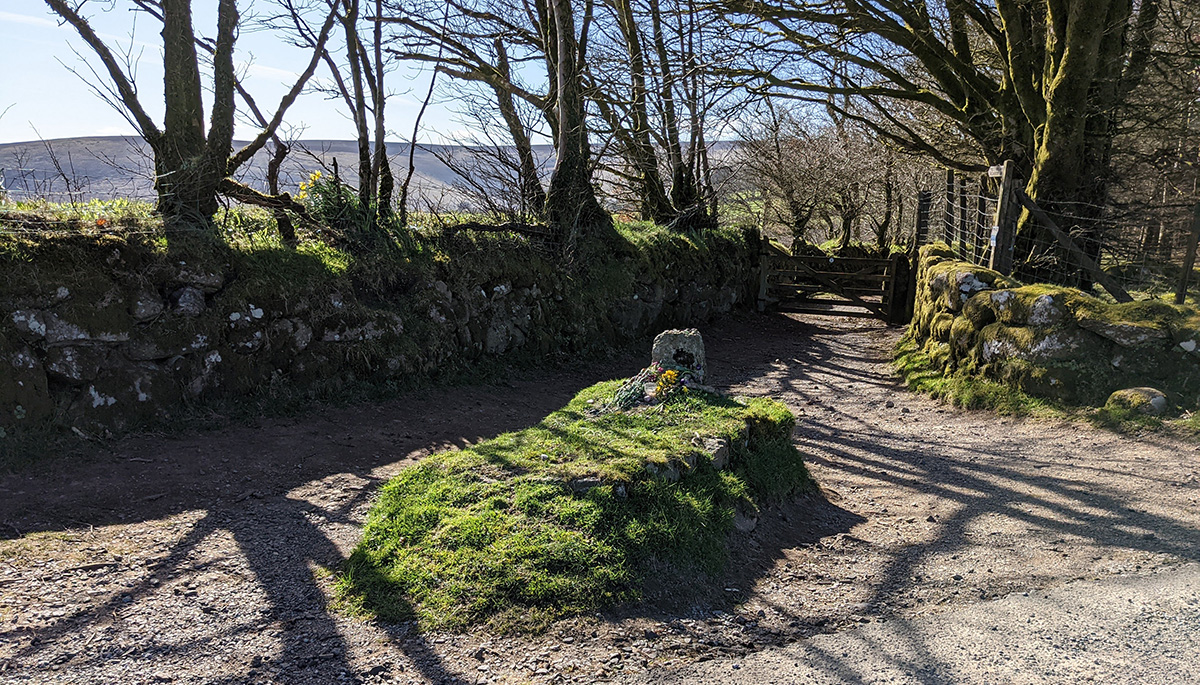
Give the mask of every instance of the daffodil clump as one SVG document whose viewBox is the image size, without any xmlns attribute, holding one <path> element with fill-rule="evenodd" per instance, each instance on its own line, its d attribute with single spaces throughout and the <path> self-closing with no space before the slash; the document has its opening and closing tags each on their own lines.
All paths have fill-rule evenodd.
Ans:
<svg viewBox="0 0 1200 685">
<path fill-rule="evenodd" d="M 322 173 L 319 169 L 310 174 L 308 180 L 299 184 L 298 192 L 295 197 L 296 200 L 303 200 L 309 197 L 309 191 L 315 188 L 322 178 Z"/>
</svg>

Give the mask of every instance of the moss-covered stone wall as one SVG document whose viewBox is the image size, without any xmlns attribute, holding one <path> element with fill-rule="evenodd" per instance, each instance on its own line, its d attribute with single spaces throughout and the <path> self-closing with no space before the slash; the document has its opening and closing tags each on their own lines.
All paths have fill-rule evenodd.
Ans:
<svg viewBox="0 0 1200 685">
<path fill-rule="evenodd" d="M 668 327 L 697 324 L 751 302 L 756 237 L 720 230 L 697 238 L 658 230 L 626 231 L 599 255 L 569 268 L 516 235 L 428 234 L 403 247 L 393 244 L 359 256 L 315 242 L 294 249 L 275 244 L 233 246 L 223 242 L 181 248 L 160 238 L 99 236 L 10 241 L 0 245 L 0 427 L 60 424 L 92 434 L 116 433 L 176 416 L 186 408 L 226 399 L 336 396 L 353 387 L 384 388 L 485 367 L 489 360 L 528 360 L 549 355 L 583 355 Z"/>
<path fill-rule="evenodd" d="M 957 260 L 943 244 L 922 247 L 918 264 L 914 315 L 909 334 L 945 373 L 975 374 L 991 378 L 1034 395 L 1079 404 L 1102 405 L 1113 391 L 1136 386 L 1152 386 L 1166 393 L 1174 405 L 1193 410 L 1200 406 L 1200 311 L 1159 301 L 1110 304 L 1075 289 L 1046 285 L 1022 285 L 990 270 Z"/>
</svg>

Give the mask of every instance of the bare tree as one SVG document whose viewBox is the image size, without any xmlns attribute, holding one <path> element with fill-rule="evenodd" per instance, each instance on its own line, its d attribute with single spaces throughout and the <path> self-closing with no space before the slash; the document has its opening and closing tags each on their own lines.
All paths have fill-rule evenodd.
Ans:
<svg viewBox="0 0 1200 685">
<path fill-rule="evenodd" d="M 244 147 L 236 151 L 232 148 L 237 94 L 241 91 L 234 65 L 234 51 L 239 25 L 237 0 L 217 0 L 217 37 L 210 42 L 199 37 L 193 26 L 191 0 L 132 0 L 136 9 L 155 18 L 162 24 L 165 113 L 161 127 L 147 113 L 134 78 L 132 64 L 123 64 L 111 47 L 98 35 L 83 12 L 83 0 L 45 0 L 48 7 L 77 33 L 100 60 L 108 80 L 94 86 L 132 123 L 154 152 L 158 209 L 169 227 L 208 227 L 218 208 L 218 195 L 270 207 L 286 207 L 303 213 L 303 208 L 286 195 L 268 196 L 234 180 L 233 174 L 273 137 L 287 111 L 317 67 L 321 50 L 315 50 L 311 59 L 259 133 Z M 212 104 L 206 131 L 198 44 L 210 55 Z M 319 44 L 323 46 L 334 26 L 334 12 L 329 12 L 319 33 Z"/>
</svg>

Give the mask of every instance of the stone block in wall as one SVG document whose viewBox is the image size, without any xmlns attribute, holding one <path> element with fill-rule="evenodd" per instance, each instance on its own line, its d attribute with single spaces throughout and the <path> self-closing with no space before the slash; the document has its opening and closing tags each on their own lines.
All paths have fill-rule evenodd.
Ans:
<svg viewBox="0 0 1200 685">
<path fill-rule="evenodd" d="M 138 291 L 132 299 L 130 306 L 130 314 L 137 323 L 145 323 L 158 318 L 166 309 L 166 303 L 156 290 L 146 288 Z"/>
<path fill-rule="evenodd" d="M 22 345 L 0 358 L 0 425 L 16 425 L 44 420 L 52 415 L 54 406 L 44 367 L 31 347 Z"/>
<path fill-rule="evenodd" d="M 194 318 L 201 316 L 205 311 L 207 307 L 205 295 L 200 289 L 190 286 L 184 286 L 174 291 L 171 296 L 172 312 L 179 316 Z"/>
<path fill-rule="evenodd" d="M 984 327 L 979 334 L 980 355 L 982 363 L 992 363 L 1009 359 L 1016 359 L 1033 362 L 1069 359 L 1077 355 L 1097 359 L 1108 359 L 1107 351 L 1100 342 L 1075 329 L 1046 329 L 1009 326 L 998 322 Z"/>
<path fill-rule="evenodd" d="M 95 379 L 104 365 L 110 353 L 110 348 L 102 345 L 73 345 L 50 347 L 45 356 L 45 368 L 49 378 L 71 385 L 80 385 Z"/>
<path fill-rule="evenodd" d="M 940 342 L 947 342 L 950 340 L 951 332 L 955 318 L 953 315 L 947 312 L 943 312 L 935 314 L 930 323 L 929 330 L 929 334 L 931 338 Z"/>
<path fill-rule="evenodd" d="M 954 317 L 948 340 L 955 353 L 956 358 L 961 358 L 967 356 L 976 344 L 979 330 L 970 319 L 964 316 Z"/>
<path fill-rule="evenodd" d="M 179 285 L 196 289 L 207 295 L 216 294 L 225 284 L 225 275 L 218 270 L 184 265 L 174 277 L 174 282 Z"/>
<path fill-rule="evenodd" d="M 975 328 L 980 329 L 996 321 L 997 317 L 996 312 L 993 306 L 993 300 L 1000 296 L 1010 292 L 1006 290 L 979 293 L 969 299 L 964 305 L 961 313 L 962 317 L 968 320 Z"/>
<path fill-rule="evenodd" d="M 128 341 L 129 333 L 116 326 L 109 330 L 89 331 L 82 325 L 73 322 L 54 312 L 31 310 L 19 310 L 11 313 L 10 318 L 17 332 L 28 342 L 39 342 L 49 345 L 57 345 L 75 343 L 114 343 Z"/>
<path fill-rule="evenodd" d="M 1132 322 L 1112 322 L 1086 317 L 1081 317 L 1077 320 L 1079 326 L 1113 342 L 1122 347 L 1129 348 L 1165 342 L 1170 337 L 1168 332 L 1152 324 Z"/>
<path fill-rule="evenodd" d="M 177 409 L 182 399 L 181 389 L 172 372 L 160 364 L 115 359 L 110 361 L 96 378 L 79 389 L 67 409 L 64 417 L 67 423 L 90 431 L 125 430 L 140 423 L 167 417 Z"/>
</svg>

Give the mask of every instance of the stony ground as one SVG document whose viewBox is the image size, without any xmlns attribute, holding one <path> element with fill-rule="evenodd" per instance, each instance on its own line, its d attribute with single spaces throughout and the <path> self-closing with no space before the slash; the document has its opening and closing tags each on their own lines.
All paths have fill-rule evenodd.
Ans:
<svg viewBox="0 0 1200 685">
<path fill-rule="evenodd" d="M 630 374 L 644 363 L 641 355 L 570 372 L 545 372 L 507 385 L 432 391 L 377 405 L 315 411 L 302 417 L 179 436 L 144 436 L 123 441 L 81 460 L 59 460 L 0 481 L 0 552 L 0 681 L 101 683 L 342 682 L 534 683 L 660 680 L 709 660 L 736 661 L 763 649 L 890 618 L 917 619 L 1028 590 L 1055 588 L 1073 580 L 1145 574 L 1200 558 L 1200 448 L 1159 435 L 1127 438 L 1074 423 L 999 419 L 990 413 L 957 411 L 903 391 L 889 371 L 888 356 L 899 331 L 872 322 L 775 316 L 730 319 L 704 330 L 715 381 L 737 394 L 773 396 L 787 402 L 800 417 L 796 437 L 822 492 L 769 507 L 754 533 L 737 537 L 727 576 L 688 587 L 652 583 L 645 604 L 559 623 L 547 635 L 515 638 L 485 634 L 414 634 L 407 625 L 385 625 L 346 616 L 331 605 L 332 572 L 353 547 L 373 494 L 383 481 L 421 456 L 529 425 L 596 380 Z"/>
</svg>

